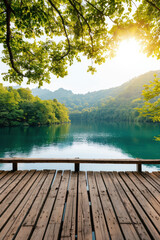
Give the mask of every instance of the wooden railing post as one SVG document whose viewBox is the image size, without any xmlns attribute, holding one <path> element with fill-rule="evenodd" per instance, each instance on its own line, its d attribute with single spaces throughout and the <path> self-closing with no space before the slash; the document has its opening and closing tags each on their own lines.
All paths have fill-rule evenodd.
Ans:
<svg viewBox="0 0 160 240">
<path fill-rule="evenodd" d="M 17 171 L 18 167 L 17 166 L 18 164 L 13 162 L 12 165 L 12 169 L 13 171 Z"/>
<path fill-rule="evenodd" d="M 137 172 L 141 172 L 142 170 L 142 164 L 137 164 Z"/>
<path fill-rule="evenodd" d="M 80 164 L 79 163 L 75 163 L 75 172 L 79 172 L 80 168 L 79 170 Z M 80 159 L 78 157 L 74 159 Z"/>
<path fill-rule="evenodd" d="M 79 163 L 75 163 L 75 172 L 79 172 Z"/>
</svg>

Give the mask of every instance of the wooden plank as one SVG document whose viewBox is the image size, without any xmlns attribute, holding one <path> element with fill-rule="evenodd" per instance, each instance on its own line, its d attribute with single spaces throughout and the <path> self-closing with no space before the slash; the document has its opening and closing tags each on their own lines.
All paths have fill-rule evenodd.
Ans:
<svg viewBox="0 0 160 240">
<path fill-rule="evenodd" d="M 9 187 L 9 184 L 15 179 L 13 178 L 19 176 L 16 174 L 20 174 L 20 172 L 16 173 L 18 172 L 14 172 L 14 173 L 10 171 L 10 172 L 1 179 L 0 184 L 0 191 L 1 189 L 4 190 L 8 185 Z"/>
<path fill-rule="evenodd" d="M 159 234 L 144 211 L 132 192 L 132 189 L 130 192 L 130 188 L 127 186 L 130 184 L 130 180 L 128 180 L 128 177 L 123 173 L 119 173 L 117 176 L 117 178 L 122 187 L 125 192 L 125 193 L 134 207 L 136 211 L 137 214 L 141 220 L 143 224 L 149 233 L 149 234 L 151 237 L 151 239 L 157 239 L 159 238 Z"/>
<path fill-rule="evenodd" d="M 160 179 L 156 174 L 152 173 L 150 173 L 150 177 L 159 185 L 160 185 Z"/>
<path fill-rule="evenodd" d="M 37 222 L 34 230 L 32 235 L 30 239 L 33 240 L 38 240 L 43 239 L 43 235 L 44 236 L 51 213 L 54 206 L 55 200 L 56 199 L 59 188 L 61 181 L 62 175 L 62 171 L 58 171 L 55 179 L 48 196 L 44 206 L 42 210 L 39 218 Z"/>
<path fill-rule="evenodd" d="M 156 200 L 156 202 L 157 200 L 159 204 L 160 202 L 160 192 L 154 187 L 153 186 L 144 176 L 144 175 L 139 174 L 135 173 L 134 173 L 135 175 L 147 189 L 148 192 L 149 190 L 151 195 L 152 194 Z M 160 206 L 159 207 L 160 209 Z"/>
<path fill-rule="evenodd" d="M 49 192 L 51 185 L 53 179 L 55 174 L 55 171 L 49 171 L 49 173 L 45 181 L 36 198 L 22 225 L 17 235 L 16 234 L 16 239 L 18 240 L 24 239 L 28 239 L 30 236 L 38 218 L 40 214 L 44 203 Z"/>
<path fill-rule="evenodd" d="M 123 204 L 115 187 L 109 175 L 110 174 L 106 172 L 102 172 L 102 175 L 106 188 L 111 200 L 115 210 L 118 220 L 120 224 L 124 223 L 128 224 L 126 223 L 131 223 L 131 220 Z"/>
<path fill-rule="evenodd" d="M 0 180 L 6 175 L 11 171 L 1 171 L 0 176 Z"/>
<path fill-rule="evenodd" d="M 135 229 L 132 225 L 132 222 L 129 215 L 128 214 L 124 205 L 123 204 L 115 186 L 111 179 L 109 175 L 109 173 L 105 172 L 106 173 L 102 172 L 102 174 L 106 188 L 108 192 L 110 198 L 114 208 L 118 221 L 122 229 L 123 233 L 126 239 L 127 237 L 128 239 L 128 232 L 132 229 L 133 234 L 131 235 L 136 236 L 137 239 L 140 239 Z M 125 224 L 125 230 L 124 232 L 122 225 Z M 128 230 L 126 230 L 126 229 L 128 225 Z"/>
<path fill-rule="evenodd" d="M 43 176 L 43 173 L 40 173 L 38 170 L 31 178 L 28 183 L 24 186 L 23 191 L 20 192 L 15 200 L 9 205 L 4 213 L 2 209 L 2 211 L 3 217 L 0 222 L 0 230 L 2 230 L 5 225 L 10 226 L 9 223 L 10 222 L 12 222 L 13 215 L 15 219 L 16 218 L 23 207 L 21 207 L 25 202 L 25 200 L 29 198 L 30 194 L 32 193 L 32 189 L 34 189 L 34 188 L 38 183 Z M 30 175 L 30 173 L 26 174 L 29 175 Z"/>
<path fill-rule="evenodd" d="M 153 179 L 157 181 L 158 184 L 160 184 L 160 179 L 158 175 L 156 175 L 156 172 L 152 172 L 148 174 L 151 175 Z"/>
<path fill-rule="evenodd" d="M 151 185 L 152 184 L 153 187 L 157 189 L 158 192 L 160 192 L 160 184 L 158 184 L 155 180 L 153 176 L 152 178 L 152 175 L 146 172 L 142 172 L 144 173 L 141 173 L 144 178 L 147 179 L 148 183 L 149 181 Z"/>
<path fill-rule="evenodd" d="M 65 202 L 67 191 L 68 184 L 70 175 L 70 171 L 64 171 L 63 177 L 61 183 L 56 200 L 52 213 L 50 218 L 46 232 L 44 238 L 44 240 L 52 240 L 54 235 L 54 238 L 55 240 L 58 239 L 60 233 L 60 229 L 62 221 L 63 212 L 64 210 Z"/>
<path fill-rule="evenodd" d="M 125 235 L 125 239 L 128 240 L 132 239 L 130 240 L 137 240 L 141 238 L 138 236 L 136 231 L 135 230 L 134 226 L 131 224 L 121 224 L 122 231 L 123 231 Z M 144 239 L 143 237 L 142 239 Z"/>
<path fill-rule="evenodd" d="M 124 239 L 123 235 L 121 231 L 120 227 L 115 214 L 112 204 L 110 200 L 107 191 L 106 193 L 106 188 L 103 181 L 101 176 L 99 172 L 95 172 L 95 176 L 97 184 L 98 190 L 99 195 L 101 200 L 103 209 L 107 224 L 110 234 L 110 238 L 113 240 L 115 240 L 120 239 L 118 240 Z"/>
<path fill-rule="evenodd" d="M 3 227 L 3 223 L 6 224 L 2 231 L 1 229 L 0 236 L 0 238 L 8 240 L 11 239 L 16 235 L 17 231 L 23 222 L 34 201 L 44 182 L 48 174 L 48 173 L 44 171 L 42 172 L 38 172 L 35 174 L 34 175 L 30 182 L 32 183 L 25 186 L 28 187 L 28 191 L 24 193 L 24 197 L 22 201 L 20 203 L 15 211 L 7 222 L 6 223 L 6 219 L 8 219 L 8 213 L 6 210 L 5 214 L 0 223 Z M 11 206 L 10 204 L 9 211 L 10 209 L 9 213 L 14 211 L 13 210 L 12 207 L 14 208 L 14 201 Z M 23 193 L 24 189 L 22 192 L 22 196 L 23 194 Z"/>
<path fill-rule="evenodd" d="M 8 177 L 9 182 L 8 186 L 6 180 L 2 183 L 3 191 L 0 197 L 1 200 L 3 193 L 6 196 L 1 205 L 0 214 L 2 214 L 0 222 L 0 239 L 6 240 L 17 239 L 29 239 L 33 240 L 50 239 L 75 239 L 92 240 L 91 216 L 93 216 L 93 223 L 96 239 L 136 239 L 134 240 L 143 239 L 147 240 L 156 239 L 160 239 L 160 227 L 159 200 L 160 196 L 159 192 L 160 182 L 159 174 L 151 173 L 123 173 L 109 172 L 101 174 L 96 172 L 89 172 L 88 175 L 91 204 L 91 211 L 90 211 L 85 174 L 84 172 L 79 172 L 79 176 L 77 180 L 77 173 L 72 173 L 69 186 L 69 191 L 66 204 L 65 204 L 69 179 L 69 172 L 65 171 L 61 182 L 61 172 L 57 173 L 58 181 L 56 177 L 52 186 L 49 171 L 41 171 L 39 172 L 29 171 L 26 175 L 21 173 L 16 177 L 15 173 L 11 172 L 4 174 L 1 180 L 11 173 L 10 177 Z M 128 215 L 129 222 L 126 217 Z M 77 232 L 77 238 L 75 235 Z"/>
<path fill-rule="evenodd" d="M 159 228 L 160 224 L 160 219 L 158 214 L 157 213 L 149 203 L 146 199 L 137 188 L 127 175 L 123 173 L 120 173 L 120 175 L 125 182 L 132 193 L 136 199 L 139 203 L 144 212 L 146 213 L 150 220 L 151 221 L 148 227 L 150 228 L 150 226 L 154 225 L 154 226 L 157 230 L 158 234 L 160 230 Z M 145 220 L 146 222 L 146 217 Z M 151 223 L 152 221 L 152 225 Z"/>
<path fill-rule="evenodd" d="M 153 172 L 152 174 L 159 178 L 160 180 L 160 172 Z"/>
<path fill-rule="evenodd" d="M 29 172 L 24 176 L 23 181 L 19 182 L 21 183 L 17 185 L 12 191 L 12 192 L 9 193 L 5 199 L 6 200 L 2 202 L 1 205 L 0 212 L 0 214 L 1 216 L 13 201 L 14 199 L 15 203 L 14 201 L 14 210 L 15 210 L 17 205 L 18 205 L 19 201 L 18 202 L 16 206 L 15 202 L 18 200 L 14 198 L 18 197 L 18 199 L 20 199 L 19 196 L 19 192 L 21 196 L 22 194 L 21 192 L 22 188 L 24 192 L 24 189 L 23 189 L 30 179 L 35 172 L 36 171 L 31 171 Z"/>
<path fill-rule="evenodd" d="M 118 180 L 119 178 L 119 174 L 116 172 L 114 172 L 109 174 L 114 184 L 124 205 L 131 219 L 132 223 L 138 234 L 141 239 L 149 240 L 151 239 L 143 224 L 141 220 L 136 212 L 136 211 L 132 204 L 125 191 L 123 188 L 124 183 L 122 181 L 122 186 Z M 127 232 L 127 231 L 131 232 L 132 232 L 135 237 L 135 235 L 133 229 L 131 226 L 128 226 L 128 230 L 127 229 L 127 226 L 124 227 L 125 224 L 121 225 L 123 231 L 126 236 Z"/>
<path fill-rule="evenodd" d="M 13 173 L 12 171 L 12 177 L 1 187 L 0 192 L 0 196 L 6 189 L 6 192 L 8 187 L 9 190 L 9 192 L 12 187 L 12 183 L 14 186 L 14 181 L 17 180 L 17 179 L 21 173 L 21 172 L 18 171 Z"/>
<path fill-rule="evenodd" d="M 11 182 L 13 183 L 9 184 L 9 185 L 6 189 L 5 187 L 3 191 L 3 188 L 5 185 L 1 188 L 0 193 L 0 203 L 2 203 L 9 193 L 16 187 L 26 174 L 27 172 L 28 171 L 24 171 L 20 172 L 20 173 L 17 178 L 13 179 L 15 180 Z M 2 193 L 1 191 L 2 189 Z"/>
<path fill-rule="evenodd" d="M 158 214 L 159 216 L 160 214 L 160 206 L 159 202 L 155 199 L 148 189 L 134 174 L 130 172 L 127 172 L 127 174 L 134 183 L 137 188 L 137 190 L 138 188 L 140 192 L 145 198 L 152 207 Z M 160 225 L 160 220 L 159 223 Z"/>
<path fill-rule="evenodd" d="M 89 201 L 87 191 L 87 186 L 86 181 L 85 172 L 79 172 L 78 187 L 78 209 L 77 228 L 77 236 L 78 240 L 92 240 L 92 233 L 91 218 L 89 206 Z"/>
<path fill-rule="evenodd" d="M 102 208 L 100 199 L 98 193 L 95 179 L 92 171 L 87 173 L 88 178 L 89 190 L 91 201 L 92 214 L 93 218 L 93 222 L 96 239 L 101 240 L 106 240 L 110 239 L 108 231 L 105 220 Z"/>
<path fill-rule="evenodd" d="M 72 172 L 71 178 L 69 183 L 69 187 L 67 201 L 65 210 L 64 221 L 62 226 L 62 230 L 60 239 L 66 240 L 73 239 L 75 240 L 76 230 L 76 220 L 77 196 L 77 174 L 76 172 Z"/>
<path fill-rule="evenodd" d="M 157 171 L 152 173 L 154 174 L 158 177 L 160 178 L 160 171 Z"/>
</svg>

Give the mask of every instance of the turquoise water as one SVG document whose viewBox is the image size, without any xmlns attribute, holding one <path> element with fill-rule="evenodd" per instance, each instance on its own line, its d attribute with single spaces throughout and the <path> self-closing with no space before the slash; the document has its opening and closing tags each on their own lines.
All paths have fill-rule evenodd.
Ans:
<svg viewBox="0 0 160 240">
<path fill-rule="evenodd" d="M 82 158 L 132 158 L 155 159 L 160 158 L 160 142 L 154 141 L 154 137 L 160 134 L 160 124 L 137 124 L 121 122 L 122 123 L 112 123 L 92 122 L 88 123 L 84 122 L 73 122 L 70 124 L 35 127 L 24 127 L 0 128 L 0 137 L 1 141 L 0 148 L 0 157 L 19 157 L 60 158 L 73 158 L 77 157 Z M 114 171 L 134 170 L 136 169 L 135 165 L 103 165 L 81 164 L 81 170 L 105 170 Z M 69 169 L 73 170 L 73 164 L 19 164 L 19 169 Z M 160 170 L 160 165 L 144 165 L 143 170 L 151 171 Z M 0 164 L 0 169 L 3 170 L 11 169 L 11 164 Z"/>
</svg>

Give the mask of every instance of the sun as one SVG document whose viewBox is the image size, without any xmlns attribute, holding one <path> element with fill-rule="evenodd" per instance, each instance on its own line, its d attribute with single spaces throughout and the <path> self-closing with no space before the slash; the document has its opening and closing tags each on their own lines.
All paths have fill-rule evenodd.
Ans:
<svg viewBox="0 0 160 240">
<path fill-rule="evenodd" d="M 152 57 L 148 58 L 146 54 L 142 51 L 142 47 L 135 38 L 129 38 L 131 39 L 124 40 L 121 42 L 117 51 L 114 62 L 115 62 L 115 67 L 121 67 L 121 69 L 125 69 L 126 71 L 134 73 L 135 71 L 135 74 L 139 72 L 145 72 L 149 71 L 149 64 L 154 62 Z M 153 69 L 154 71 L 154 67 L 153 65 Z"/>
<path fill-rule="evenodd" d="M 135 40 L 137 39 L 132 38 L 130 39 L 124 40 L 120 43 L 119 48 L 117 52 L 116 57 L 117 57 L 123 61 L 126 62 L 133 63 L 138 60 L 144 58 L 145 58 L 145 57 L 144 53 L 142 53 L 140 44 Z"/>
<path fill-rule="evenodd" d="M 110 59 L 106 59 L 106 63 L 99 68 L 97 72 L 97 75 L 95 75 L 95 85 L 97 79 L 98 79 L 102 80 L 98 82 L 96 86 L 102 89 L 106 89 L 119 86 L 135 77 L 139 76 L 147 72 L 152 71 L 154 75 L 154 70 L 159 70 L 160 68 L 160 61 L 155 58 L 151 57 L 147 57 L 147 56 L 148 55 L 143 52 L 143 46 L 141 46 L 139 42 L 134 38 L 129 39 L 124 40 L 119 44 L 119 48 L 117 50 L 115 57 L 114 57 Z"/>
</svg>

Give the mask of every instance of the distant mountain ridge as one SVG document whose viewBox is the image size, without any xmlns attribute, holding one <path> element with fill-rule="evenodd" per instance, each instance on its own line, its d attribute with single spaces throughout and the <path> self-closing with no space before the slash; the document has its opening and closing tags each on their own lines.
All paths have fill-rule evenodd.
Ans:
<svg viewBox="0 0 160 240">
<path fill-rule="evenodd" d="M 84 94 L 75 94 L 70 90 L 66 90 L 62 88 L 59 89 L 53 92 L 49 90 L 45 89 L 37 89 L 39 88 L 32 89 L 32 95 L 37 96 L 43 100 L 47 100 L 56 98 L 60 103 L 64 103 L 69 109 L 71 111 L 79 110 L 80 111 L 85 108 L 95 107 L 100 106 L 102 102 L 106 100 L 107 98 L 114 97 L 123 99 L 123 98 L 131 100 L 134 99 L 139 98 L 143 89 L 144 84 L 147 84 L 154 79 L 154 74 L 157 74 L 159 78 L 160 76 L 160 70 L 156 70 L 158 71 L 151 71 L 134 78 L 125 83 L 120 86 L 113 88 L 91 92 Z"/>
</svg>

